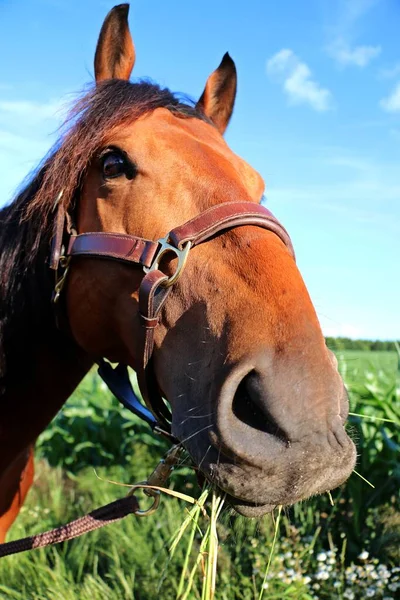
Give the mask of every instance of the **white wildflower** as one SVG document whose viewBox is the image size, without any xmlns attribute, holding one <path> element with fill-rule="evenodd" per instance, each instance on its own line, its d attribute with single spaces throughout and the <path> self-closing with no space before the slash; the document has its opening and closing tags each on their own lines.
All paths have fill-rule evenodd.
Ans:
<svg viewBox="0 0 400 600">
<path fill-rule="evenodd" d="M 340 588 L 342 584 L 341 581 L 335 581 L 333 585 L 334 588 Z"/>
<path fill-rule="evenodd" d="M 317 580 L 325 580 L 329 579 L 329 574 L 327 571 L 323 570 L 319 571 L 318 571 L 315 576 Z"/>
</svg>

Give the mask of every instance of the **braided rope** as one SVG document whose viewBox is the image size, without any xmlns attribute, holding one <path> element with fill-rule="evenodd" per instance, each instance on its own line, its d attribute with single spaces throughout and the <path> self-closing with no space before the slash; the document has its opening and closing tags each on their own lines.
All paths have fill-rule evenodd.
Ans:
<svg viewBox="0 0 400 600">
<path fill-rule="evenodd" d="M 32 549 L 43 547 L 60 543 L 80 536 L 91 531 L 98 529 L 104 526 L 122 519 L 128 515 L 133 514 L 139 510 L 139 505 L 136 497 L 132 495 L 117 500 L 104 506 L 98 508 L 86 515 L 80 518 L 61 526 L 46 532 L 6 543 L 0 544 L 0 558 L 9 555 L 26 551 Z"/>
</svg>

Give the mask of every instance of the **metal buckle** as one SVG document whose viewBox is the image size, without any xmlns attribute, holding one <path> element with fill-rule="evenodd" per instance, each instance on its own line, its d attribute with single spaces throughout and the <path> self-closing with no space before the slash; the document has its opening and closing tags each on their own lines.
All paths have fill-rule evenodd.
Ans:
<svg viewBox="0 0 400 600">
<path fill-rule="evenodd" d="M 182 273 L 186 263 L 189 251 L 192 245 L 190 241 L 186 242 L 186 243 L 182 250 L 176 247 L 169 242 L 169 234 L 164 238 L 160 238 L 158 241 L 160 248 L 154 258 L 151 267 L 143 267 L 143 270 L 148 273 L 154 270 L 158 270 L 161 259 L 166 254 L 170 252 L 174 253 L 178 260 L 176 271 L 161 285 L 164 287 L 169 287 L 174 284 L 178 280 Z"/>
<path fill-rule="evenodd" d="M 62 255 L 59 260 L 59 264 L 64 270 L 61 276 L 57 280 L 54 289 L 53 302 L 55 305 L 58 301 L 66 281 L 66 278 L 68 274 L 71 257 L 70 256 L 66 257 Z"/>
<path fill-rule="evenodd" d="M 133 514 L 138 517 L 144 517 L 149 516 L 155 512 L 158 508 L 160 503 L 161 494 L 160 490 L 155 490 L 150 488 L 142 487 L 148 485 L 146 481 L 135 485 L 131 488 L 127 495 L 127 496 L 131 496 L 139 489 L 143 489 L 144 493 L 149 497 L 153 499 L 153 501 L 150 507 L 144 510 L 139 508 L 135 510 Z"/>
<path fill-rule="evenodd" d="M 131 496 L 139 489 L 143 489 L 144 494 L 153 500 L 153 501 L 150 507 L 144 510 L 139 508 L 133 512 L 137 517 L 143 517 L 151 515 L 159 508 L 161 493 L 159 489 L 154 489 L 146 486 L 164 487 L 178 461 L 183 449 L 179 444 L 171 448 L 167 453 L 164 459 L 161 460 L 147 480 L 134 485 L 127 494 L 127 496 Z"/>
</svg>

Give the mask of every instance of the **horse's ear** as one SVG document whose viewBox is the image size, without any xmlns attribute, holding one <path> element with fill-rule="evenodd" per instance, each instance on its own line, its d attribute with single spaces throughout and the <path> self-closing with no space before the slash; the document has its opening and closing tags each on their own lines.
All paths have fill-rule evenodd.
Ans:
<svg viewBox="0 0 400 600">
<path fill-rule="evenodd" d="M 219 131 L 224 133 L 232 114 L 235 100 L 237 84 L 237 76 L 235 64 L 227 52 L 223 58 L 219 66 L 209 77 L 204 90 L 196 106 L 198 108 L 213 121 Z"/>
<path fill-rule="evenodd" d="M 111 9 L 104 21 L 99 37 L 96 50 L 94 64 L 96 82 L 114 78 L 128 80 L 134 65 L 135 59 L 135 51 L 128 24 L 129 4 L 121 4 Z"/>
</svg>

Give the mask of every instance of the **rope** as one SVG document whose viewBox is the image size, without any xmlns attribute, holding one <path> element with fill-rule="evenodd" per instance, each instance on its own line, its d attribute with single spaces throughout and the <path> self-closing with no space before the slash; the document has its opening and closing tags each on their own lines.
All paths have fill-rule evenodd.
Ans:
<svg viewBox="0 0 400 600">
<path fill-rule="evenodd" d="M 86 515 L 80 518 L 61 526 L 46 532 L 6 543 L 0 544 L 0 558 L 9 555 L 14 554 L 41 547 L 45 547 L 63 542 L 80 536 L 84 534 L 120 520 L 131 514 L 136 514 L 139 510 L 139 505 L 136 497 L 132 495 L 117 500 L 104 506 L 98 508 Z"/>
</svg>

